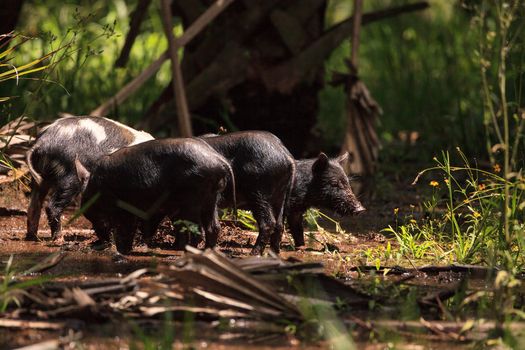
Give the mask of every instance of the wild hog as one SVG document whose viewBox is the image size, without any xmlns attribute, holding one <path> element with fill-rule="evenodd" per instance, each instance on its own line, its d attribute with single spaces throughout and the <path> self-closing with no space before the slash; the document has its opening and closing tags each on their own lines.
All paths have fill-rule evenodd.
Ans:
<svg viewBox="0 0 525 350">
<path fill-rule="evenodd" d="M 47 126 L 39 135 L 34 145 L 27 153 L 27 163 L 33 178 L 32 185 L 32 192 L 28 211 L 26 240 L 36 240 L 39 220 L 42 206 L 47 194 L 51 192 L 46 211 L 53 238 L 60 242 L 62 238 L 60 233 L 61 229 L 61 216 L 63 211 L 80 191 L 80 183 L 75 168 L 75 159 L 79 160 L 87 170 L 92 170 L 100 157 L 113 152 L 121 148 L 154 139 L 151 135 L 145 132 L 135 130 L 118 122 L 106 118 L 85 116 L 77 117 L 69 115 Z"/>
<path fill-rule="evenodd" d="M 259 232 L 256 242 L 251 254 L 258 255 L 262 254 L 269 241 L 272 250 L 278 254 L 284 226 L 284 205 L 287 197 L 291 191 L 295 170 L 294 159 L 286 148 L 276 136 L 268 132 L 258 131 L 240 131 L 219 136 L 205 135 L 200 137 L 230 162 L 236 180 L 238 207 L 251 210 L 258 224 Z M 219 204 L 223 207 L 231 206 L 231 198 L 227 198 Z M 231 192 L 227 189 L 226 194 Z"/>
<path fill-rule="evenodd" d="M 217 213 L 217 204 L 219 195 L 225 188 L 228 181 L 236 181 L 228 161 L 200 140 L 187 138 L 150 141 L 122 149 L 99 159 L 92 172 L 88 171 L 80 161 L 76 162 L 78 177 L 83 187 L 82 204 L 86 209 L 84 215 L 92 223 L 99 240 L 103 241 L 108 239 L 110 228 L 115 230 L 114 236 L 117 249 L 120 253 L 126 254 L 131 251 L 135 232 L 139 226 L 152 228 L 145 233 L 147 241 L 162 218 L 166 216 L 191 221 L 200 225 L 205 234 L 206 247 L 212 247 L 216 244 L 220 226 Z"/>
<path fill-rule="evenodd" d="M 341 165 L 345 162 L 348 157 L 348 152 L 335 159 L 330 159 L 322 152 L 318 157 L 313 159 L 301 160 L 296 160 L 296 175 L 291 195 L 288 200 L 286 209 L 287 221 L 295 243 L 296 247 L 304 246 L 303 215 L 308 208 L 312 207 L 332 210 L 340 215 L 357 214 L 365 211 L 365 209 L 354 194 L 350 185 L 348 178 Z"/>
</svg>

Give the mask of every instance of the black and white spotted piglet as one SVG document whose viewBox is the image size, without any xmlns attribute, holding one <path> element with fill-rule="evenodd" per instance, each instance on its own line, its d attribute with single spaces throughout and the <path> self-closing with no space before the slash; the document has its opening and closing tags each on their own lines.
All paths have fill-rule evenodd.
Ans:
<svg viewBox="0 0 525 350">
<path fill-rule="evenodd" d="M 145 132 L 135 130 L 125 125 L 106 118 L 85 116 L 77 117 L 69 115 L 56 121 L 44 129 L 39 135 L 34 145 L 27 153 L 27 163 L 33 177 L 31 198 L 28 210 L 26 240 L 36 240 L 41 209 L 46 196 L 50 192 L 50 196 L 46 210 L 52 237 L 58 241 L 62 240 L 61 233 L 61 216 L 64 210 L 81 190 L 81 186 L 75 167 L 75 160 L 79 160 L 88 171 L 94 168 L 100 158 L 124 147 L 154 139 L 151 135 Z"/>
<path fill-rule="evenodd" d="M 113 229 L 117 251 L 124 254 L 131 252 L 134 236 L 139 227 L 143 229 L 144 239 L 149 241 L 160 221 L 166 216 L 177 219 L 186 220 L 199 224 L 205 235 L 206 247 L 213 247 L 216 243 L 220 228 L 217 212 L 218 195 L 226 188 L 228 181 L 234 182 L 234 174 L 227 160 L 202 141 L 191 138 L 152 140 L 150 141 L 122 149 L 99 159 L 98 164 L 91 173 L 80 161 L 76 162 L 78 177 L 85 188 L 82 197 L 82 204 L 86 209 L 84 215 L 91 222 L 100 241 L 107 241 Z"/>
</svg>

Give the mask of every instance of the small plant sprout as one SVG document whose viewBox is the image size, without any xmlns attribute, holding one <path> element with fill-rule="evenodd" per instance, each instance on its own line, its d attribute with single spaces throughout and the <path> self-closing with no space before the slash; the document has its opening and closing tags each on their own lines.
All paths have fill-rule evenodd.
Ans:
<svg viewBox="0 0 525 350">
<path fill-rule="evenodd" d="M 31 273 L 37 268 L 39 264 L 36 265 L 24 272 L 18 272 L 13 268 L 14 257 L 12 254 L 7 261 L 4 270 L 4 274 L 0 278 L 0 312 L 4 313 L 13 302 L 17 307 L 21 307 L 21 300 L 26 292 L 25 290 L 30 287 L 42 284 L 52 279 L 49 277 L 44 277 L 22 278 Z"/>
</svg>

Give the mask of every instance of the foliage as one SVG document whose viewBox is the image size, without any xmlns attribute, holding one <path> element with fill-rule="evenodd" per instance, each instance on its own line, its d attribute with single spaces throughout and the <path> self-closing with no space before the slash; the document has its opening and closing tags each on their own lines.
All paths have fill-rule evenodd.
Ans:
<svg viewBox="0 0 525 350">
<path fill-rule="evenodd" d="M 257 231 L 257 223 L 251 211 L 246 210 L 238 209 L 236 214 L 237 216 L 237 222 L 245 229 L 253 231 Z M 234 220 L 235 218 L 233 210 L 226 209 L 222 211 L 221 220 Z"/>
<path fill-rule="evenodd" d="M 87 114 L 116 93 L 120 88 L 143 70 L 146 66 L 160 55 L 167 46 L 158 14 L 160 5 L 154 1 L 141 27 L 141 31 L 130 54 L 130 58 L 125 68 L 115 68 L 114 63 L 123 45 L 129 21 L 129 15 L 136 3 L 119 0 L 109 2 L 99 0 L 84 4 L 65 3 L 56 1 L 41 3 L 30 2 L 24 5 L 20 19 L 19 28 L 37 38 L 27 43 L 16 58 L 16 62 L 23 62 L 28 56 L 44 52 L 68 44 L 68 49 L 58 59 L 60 63 L 47 78 L 48 83 L 45 87 L 45 93 L 35 96 L 34 92 L 38 85 L 31 81 L 24 81 L 15 89 L 22 92 L 20 100 L 7 111 L 12 116 L 19 116 L 24 109 L 27 115 L 37 120 L 48 120 L 56 118 L 57 113 L 65 111 L 75 114 Z M 169 67 L 166 63 L 154 79 L 149 80 L 134 97 L 112 112 L 112 116 L 131 124 L 136 121 L 169 81 Z M 0 86 L 0 92 L 13 90 L 12 86 Z M 27 103 L 36 99 L 38 103 Z"/>
<path fill-rule="evenodd" d="M 19 34 L 9 33 L 7 34 L 0 34 L 0 90 L 13 84 L 18 87 L 24 81 L 32 81 L 40 84 L 37 88 L 38 91 L 42 83 L 46 80 L 45 76 L 55 65 L 54 60 L 57 55 L 66 49 L 64 46 L 50 52 L 46 53 L 35 59 L 32 56 L 23 61 L 16 62 L 19 57 L 21 52 L 29 45 L 31 38 Z M 18 131 L 27 124 L 27 120 L 23 114 L 18 118 L 14 119 L 12 113 L 12 100 L 16 101 L 19 96 L 13 95 L 11 91 L 2 96 L 0 92 L 0 111 L 3 112 L 0 117 L 0 167 L 15 170 L 13 159 L 9 154 L 9 148 L 13 145 L 20 145 L 30 141 L 31 137 L 23 132 Z"/>
<path fill-rule="evenodd" d="M 0 53 L 0 83 L 1 83 L 11 80 L 16 80 L 16 84 L 18 84 L 22 76 L 44 70 L 49 66 L 42 63 L 54 55 L 55 52 L 48 53 L 39 58 L 20 66 L 16 66 L 10 62 L 13 58 L 11 55 L 15 53 L 17 49 L 30 39 L 26 37 L 22 37 L 17 44 L 15 41 L 20 36 L 16 34 L 11 33 L 9 34 L 1 34 L 0 38 L 2 41 L 0 48 L 3 49 Z M 12 96 L 0 97 L 0 103 L 10 100 Z M 9 46 L 12 42 L 13 46 Z"/>
<path fill-rule="evenodd" d="M 11 255 L 5 266 L 3 276 L 0 276 L 0 312 L 4 313 L 9 306 L 14 303 L 19 307 L 21 306 L 21 300 L 27 288 L 44 283 L 51 279 L 47 277 L 39 277 L 22 280 L 19 279 L 32 271 L 31 269 L 21 273 L 14 270 L 13 267 L 13 255 Z"/>
<path fill-rule="evenodd" d="M 474 55 L 478 44 L 478 37 L 471 27 L 471 13 L 460 6 L 460 1 L 437 1 L 430 1 L 430 9 L 400 16 L 364 26 L 361 31 L 359 61 L 360 77 L 384 110 L 378 130 L 384 145 L 381 158 L 388 160 L 392 157 L 396 159 L 407 155 L 390 154 L 398 149 L 387 146 L 402 141 L 402 133 L 413 131 L 418 137 L 417 160 L 425 162 L 431 158 L 435 149 L 446 149 L 460 145 L 468 155 L 477 156 L 484 150 L 485 136 L 482 108 L 478 62 Z M 327 147 L 337 148 L 343 136 L 345 120 L 345 95 L 341 87 L 335 88 L 327 85 L 320 95 L 320 115 L 318 127 Z M 331 80 L 331 73 L 335 71 L 346 71 L 344 60 L 350 56 L 350 44 L 346 41 L 332 55 L 325 65 L 326 81 Z M 328 12 L 328 26 L 336 23 L 351 15 L 352 8 L 346 0 L 332 0 Z M 394 1 L 373 0 L 364 2 L 364 13 L 400 5 L 410 1 Z"/>
<path fill-rule="evenodd" d="M 513 95 L 507 93 L 507 76 L 514 77 L 517 62 L 520 68 L 524 60 L 524 44 L 522 36 L 517 36 L 524 23 L 523 19 L 517 16 L 517 11 L 522 10 L 523 5 L 515 1 L 505 1 L 495 5 L 485 1 L 471 9 L 477 13 L 472 22 L 480 27 L 480 48 L 478 52 L 481 80 L 480 84 L 485 95 L 485 119 L 488 135 L 487 146 L 493 166 L 492 171 L 480 169 L 479 166 L 472 166 L 464 152 L 458 148 L 457 153 L 463 164 L 459 167 L 452 166 L 449 152 L 443 152 L 441 159 L 434 158 L 437 165 L 422 172 L 418 177 L 428 171 L 438 171 L 443 175 L 442 181 L 445 191 L 445 215 L 438 217 L 436 225 L 437 231 L 448 231 L 453 243 L 455 258 L 459 261 L 472 261 L 475 253 L 480 252 L 482 257 L 494 259 L 485 263 L 500 265 L 510 270 L 517 264 L 521 265 L 522 239 L 525 200 L 523 194 L 525 185 L 520 166 L 523 122 L 518 116 L 521 107 L 521 74 L 511 85 L 515 87 Z M 435 207 L 439 204 L 434 193 L 427 205 L 432 214 Z M 521 61 L 512 61 L 516 50 L 519 54 Z M 429 183 L 436 188 L 440 182 L 434 180 Z M 509 96 L 513 96 L 517 100 L 509 102 Z M 489 62 L 488 57 L 495 58 Z"/>
<path fill-rule="evenodd" d="M 441 159 L 435 158 L 436 166 L 425 170 L 419 174 L 418 179 L 425 173 L 430 171 L 435 174 L 429 184 L 432 188 L 431 198 L 424 204 L 428 218 L 419 222 L 413 219 L 398 227 L 384 230 L 395 235 L 402 251 L 413 258 L 421 258 L 427 254 L 431 254 L 438 260 L 444 259 L 464 263 L 484 263 L 488 265 L 503 265 L 508 252 L 513 260 L 520 265 L 524 263 L 521 252 L 523 243 L 518 237 L 510 243 L 510 252 L 506 251 L 508 247 L 503 231 L 502 212 L 503 197 L 502 190 L 507 183 L 500 174 L 472 167 L 462 151 L 458 148 L 457 152 L 464 161 L 463 165 L 458 167 L 451 166 L 449 152 L 443 152 Z M 521 176 L 511 183 L 510 219 L 515 230 L 523 230 L 523 212 L 520 208 L 525 207 L 525 180 Z M 499 166 L 494 167 L 499 171 Z"/>
<path fill-rule="evenodd" d="M 486 135 L 485 143 L 490 165 L 471 164 L 468 156 L 457 147 L 457 158 L 461 160 L 461 166 L 454 166 L 448 151 L 444 151 L 439 159 L 434 157 L 436 165 L 421 172 L 415 182 L 425 173 L 438 174 L 428 184 L 433 187 L 431 198 L 425 204 L 428 216 L 419 222 L 415 221 L 395 228 L 389 227 L 386 231 L 394 234 L 400 245 L 402 251 L 408 252 L 414 256 L 427 246 L 435 252 L 435 247 L 446 247 L 440 254 L 440 259 L 469 263 L 482 263 L 500 268 L 494 282 L 494 291 L 471 298 L 477 300 L 487 296 L 491 301 L 491 311 L 497 322 L 491 343 L 513 345 L 516 341 L 510 333 L 505 330 L 505 322 L 517 318 L 524 318 L 523 314 L 516 306 L 516 292 L 522 284 L 515 276 L 525 265 L 523 257 L 524 237 L 525 180 L 522 173 L 523 165 L 523 129 L 522 84 L 525 43 L 522 33 L 525 20 L 520 14 L 525 8 L 521 1 L 497 1 L 465 2 L 466 9 L 472 12 L 471 27 L 477 29 L 478 48 L 475 52 L 480 78 L 480 93 L 484 103 L 483 123 Z"/>
</svg>

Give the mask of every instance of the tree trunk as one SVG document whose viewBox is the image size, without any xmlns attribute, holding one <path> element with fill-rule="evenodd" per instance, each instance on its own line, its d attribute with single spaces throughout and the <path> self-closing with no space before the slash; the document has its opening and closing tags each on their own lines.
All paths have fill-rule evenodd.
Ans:
<svg viewBox="0 0 525 350">
<path fill-rule="evenodd" d="M 217 131 L 220 125 L 231 131 L 235 129 L 259 129 L 271 131 L 281 138 L 295 156 L 303 156 L 310 146 L 312 128 L 315 124 L 318 108 L 318 92 L 322 87 L 324 70 L 322 65 L 312 69 L 308 78 L 294 85 L 292 89 L 282 92 L 268 87 L 266 75 L 275 66 L 287 60 L 324 32 L 325 0 L 292 0 L 284 2 L 265 0 L 235 1 L 223 14 L 210 24 L 206 34 L 195 38 L 185 49 L 182 67 L 187 86 L 188 101 L 194 117 L 193 123 L 195 134 Z M 172 97 L 171 84 L 147 114 L 154 132 L 156 127 L 165 127 L 165 121 L 173 122 L 172 103 L 162 105 Z M 183 6 L 187 0 L 175 0 L 174 12 L 180 15 L 186 27 L 197 14 L 194 7 Z M 211 1 L 198 1 L 193 4 L 204 9 Z"/>
<path fill-rule="evenodd" d="M 195 134 L 215 132 L 222 126 L 231 131 L 237 129 L 261 129 L 271 131 L 281 138 L 297 158 L 319 153 L 319 144 L 312 132 L 318 112 L 318 94 L 324 83 L 324 63 L 331 53 L 352 33 L 353 19 L 348 19 L 326 30 L 324 24 L 326 0 L 237 0 L 207 26 L 205 32 L 197 36 L 185 46 L 182 67 L 188 102 Z M 173 89 L 171 83 L 143 116 L 141 127 L 156 133 L 171 129 L 176 125 L 176 106 L 173 100 Z M 186 28 L 215 1 L 209 0 L 176 0 L 172 3 L 173 13 L 179 16 Z M 425 9 L 429 6 L 426 1 L 415 3 L 363 14 L 362 25 L 409 12 Z M 363 84 L 356 84 L 356 88 L 347 90 L 359 109 L 366 113 L 378 113 L 379 108 Z M 356 126 L 366 132 L 364 142 L 375 142 L 373 129 L 366 120 L 356 120 Z"/>
</svg>

